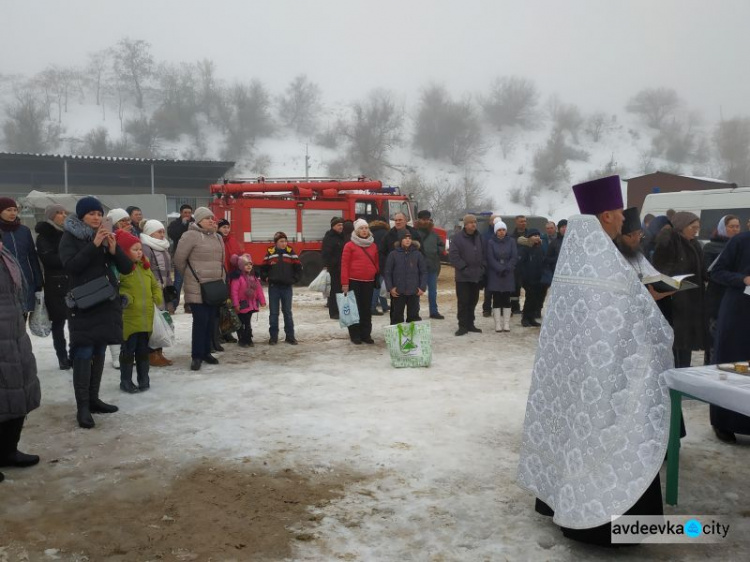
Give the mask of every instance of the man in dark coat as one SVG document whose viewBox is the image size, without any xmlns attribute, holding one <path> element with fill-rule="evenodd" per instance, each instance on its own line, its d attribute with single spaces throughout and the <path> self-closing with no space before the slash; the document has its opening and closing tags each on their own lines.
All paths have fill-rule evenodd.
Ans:
<svg viewBox="0 0 750 562">
<path fill-rule="evenodd" d="M 331 289 L 327 301 L 329 312 L 330 319 L 339 319 L 339 314 L 336 299 L 336 294 L 342 292 L 341 283 L 341 258 L 344 246 L 346 242 L 343 232 L 344 218 L 336 216 L 331 219 L 331 228 L 324 236 L 321 247 L 321 255 L 323 263 L 331 277 Z"/>
<path fill-rule="evenodd" d="M 183 204 L 180 208 L 180 217 L 174 220 L 168 225 L 167 232 L 169 238 L 172 242 L 172 246 L 171 251 L 173 257 L 175 253 L 181 236 L 188 230 L 191 223 L 194 222 L 193 215 L 193 208 L 187 204 Z M 174 286 L 177 296 L 173 304 L 175 309 L 179 304 L 181 291 L 183 283 L 183 277 L 176 267 L 174 269 Z"/>
<path fill-rule="evenodd" d="M 515 275 L 516 288 L 512 297 L 511 298 L 511 309 L 513 314 L 517 314 L 521 312 L 520 307 L 520 296 L 521 284 L 520 269 L 516 268 Z M 520 238 L 526 238 L 527 220 L 524 215 L 517 215 L 515 218 L 515 227 L 513 232 L 511 235 L 516 241 L 518 244 Z M 519 244 L 519 251 L 521 246 Z"/>
<path fill-rule="evenodd" d="M 435 319 L 444 319 L 444 316 L 439 313 L 437 301 L 437 282 L 441 267 L 441 258 L 445 251 L 445 245 L 443 241 L 434 231 L 434 224 L 432 220 L 430 211 L 425 210 L 421 210 L 418 214 L 417 228 L 422 238 L 421 249 L 426 261 L 427 271 L 427 288 L 430 318 Z"/>
<path fill-rule="evenodd" d="M 413 241 L 422 242 L 421 236 L 417 229 L 407 224 L 407 216 L 400 212 L 395 214 L 393 218 L 394 222 L 394 227 L 390 229 L 384 237 L 379 247 L 381 258 L 381 262 L 384 266 L 388 255 L 392 252 L 399 241 L 399 232 L 407 230 L 411 233 Z"/>
<path fill-rule="evenodd" d="M 746 292 L 750 286 L 750 232 L 744 232 L 730 239 L 711 272 L 711 280 L 726 287 L 720 306 L 715 343 L 715 358 L 717 363 L 747 361 L 750 357 L 750 332 L 747 328 L 747 323 L 750 316 L 750 297 Z M 710 420 L 718 439 L 732 444 L 736 441 L 735 434 L 750 435 L 750 417 L 712 405 L 710 409 Z"/>
<path fill-rule="evenodd" d="M 482 330 L 475 326 L 475 316 L 474 312 L 479 298 L 480 284 L 484 275 L 484 261 L 483 244 L 477 229 L 477 220 L 474 215 L 468 214 L 463 218 L 464 228 L 453 236 L 449 248 L 449 259 L 455 270 L 458 329 L 455 333 L 456 336 L 461 336 L 471 332 L 481 333 Z"/>
<path fill-rule="evenodd" d="M 519 245 L 519 257 L 517 269 L 520 273 L 522 283 L 525 293 L 525 300 L 522 318 L 522 327 L 528 327 L 532 326 L 537 327 L 542 326 L 536 320 L 540 313 L 543 302 L 542 298 L 543 292 L 541 283 L 544 266 L 544 253 L 541 247 L 541 239 L 539 231 L 531 228 L 527 233 L 528 245 Z"/>
<path fill-rule="evenodd" d="M 374 220 L 369 223 L 371 233 L 375 244 L 379 251 L 379 271 L 384 272 L 386 263 L 384 255 L 380 250 L 383 240 L 390 230 L 390 225 L 383 216 L 377 216 Z M 382 285 L 382 274 L 379 273 L 375 281 L 375 288 L 373 291 L 371 314 L 375 316 L 381 315 L 390 310 L 387 298 L 380 296 L 380 289 Z M 378 303 L 381 305 L 382 312 L 377 309 Z"/>
<path fill-rule="evenodd" d="M 61 370 L 67 370 L 71 368 L 69 355 L 66 344 L 64 327 L 67 319 L 67 307 L 65 303 L 65 296 L 68 290 L 68 278 L 59 256 L 59 245 L 64 231 L 63 226 L 67 213 L 64 207 L 60 205 L 50 205 L 45 210 L 45 221 L 40 222 L 34 227 L 37 234 L 36 244 L 37 252 L 44 269 L 44 301 L 51 324 L 53 343 Z"/>
</svg>

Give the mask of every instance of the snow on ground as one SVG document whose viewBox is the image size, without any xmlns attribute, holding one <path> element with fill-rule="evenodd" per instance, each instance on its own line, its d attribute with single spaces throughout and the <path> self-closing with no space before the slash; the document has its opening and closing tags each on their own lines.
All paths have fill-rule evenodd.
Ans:
<svg viewBox="0 0 750 562">
<path fill-rule="evenodd" d="M 510 334 L 494 333 L 489 319 L 477 318 L 484 332 L 457 338 L 449 268 L 441 278 L 442 321 L 433 321 L 434 365 L 425 369 L 392 369 L 381 333 L 387 317 L 374 318 L 376 346 L 349 344 L 346 331 L 327 318 L 322 297 L 303 288 L 295 291 L 294 312 L 300 346 L 267 346 L 267 308 L 253 324 L 256 346 L 246 351 L 228 343 L 218 366 L 205 366 L 199 373 L 189 371 L 190 316 L 180 312 L 174 316 L 179 343 L 164 354 L 175 360 L 174 367 L 151 370 L 152 388 L 147 394 L 127 395 L 118 390 L 118 374 L 107 364 L 101 397 L 120 405 L 120 413 L 96 417 L 97 427 L 88 431 L 77 428 L 70 372 L 58 372 L 50 339 L 33 339 L 44 394 L 41 408 L 29 415 L 21 449 L 42 455 L 42 465 L 29 469 L 4 469 L 3 504 L 18 506 L 5 514 L 27 532 L 0 539 L 0 561 L 22 552 L 31 560 L 51 559 L 84 560 L 90 544 L 64 548 L 32 530 L 45 511 L 62 510 L 77 498 L 90 498 L 93 508 L 98 497 L 147 498 L 166 487 L 197 460 L 223 465 L 318 476 L 341 484 L 340 497 L 306 507 L 309 517 L 286 520 L 291 550 L 283 557 L 300 560 L 598 560 L 605 557 L 626 560 L 750 559 L 748 536 L 735 536 L 725 546 L 660 545 L 605 551 L 567 541 L 550 520 L 533 512 L 533 498 L 514 484 L 518 449 L 538 329 L 522 329 L 516 316 Z M 680 505 L 666 513 L 719 514 L 736 519 L 750 516 L 746 465 L 747 447 L 722 445 L 711 436 L 706 405 L 686 405 L 688 436 L 683 443 Z M 120 547 L 109 560 L 145 560 L 150 549 L 146 529 L 129 537 L 134 550 Z M 228 540 L 219 532 L 204 538 L 206 549 L 216 548 L 215 560 L 249 560 L 251 555 L 232 557 L 219 548 Z M 158 558 L 170 560 L 209 559 L 184 548 Z M 251 505 L 230 517 L 247 519 L 252 529 Z M 310 533 L 293 540 L 302 525 Z M 156 481 L 145 495 L 144 482 Z"/>
</svg>

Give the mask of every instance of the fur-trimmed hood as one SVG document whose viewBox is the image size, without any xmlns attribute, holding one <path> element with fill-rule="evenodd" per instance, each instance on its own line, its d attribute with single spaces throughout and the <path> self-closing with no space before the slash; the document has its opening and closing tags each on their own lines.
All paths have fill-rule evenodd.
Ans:
<svg viewBox="0 0 750 562">
<path fill-rule="evenodd" d="M 70 233 L 79 240 L 90 241 L 94 239 L 95 235 L 95 230 L 86 224 L 74 214 L 71 214 L 66 217 L 64 224 L 64 230 Z"/>
<path fill-rule="evenodd" d="M 421 245 L 419 241 L 412 239 L 412 243 L 410 247 L 417 251 L 421 248 Z M 394 243 L 394 249 L 398 251 L 399 250 L 404 251 L 404 250 L 401 246 L 401 242 L 400 240 Z"/>
<path fill-rule="evenodd" d="M 370 230 L 373 231 L 382 229 L 389 230 L 390 230 L 391 226 L 387 223 L 383 221 L 377 220 L 373 220 L 373 221 L 369 223 Z"/>
</svg>

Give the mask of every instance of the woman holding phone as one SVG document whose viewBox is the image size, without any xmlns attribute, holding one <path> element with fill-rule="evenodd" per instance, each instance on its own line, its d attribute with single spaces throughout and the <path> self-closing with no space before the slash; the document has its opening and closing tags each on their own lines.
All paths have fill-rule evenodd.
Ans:
<svg viewBox="0 0 750 562">
<path fill-rule="evenodd" d="M 67 216 L 64 223 L 64 232 L 60 242 L 59 251 L 60 259 L 69 279 L 69 286 L 72 295 L 85 285 L 89 287 L 98 281 L 104 284 L 104 288 L 96 291 L 85 306 L 69 298 L 67 303 L 73 362 L 73 378 L 77 409 L 77 420 L 80 427 L 87 428 L 95 427 L 91 413 L 113 413 L 119 409 L 115 406 L 107 404 L 98 399 L 107 345 L 121 343 L 123 330 L 122 323 L 122 312 L 114 269 L 123 275 L 132 271 L 132 262 L 117 245 L 113 233 L 103 227 L 103 207 L 96 197 L 84 197 L 76 204 L 76 213 Z M 107 290 L 107 284 L 111 285 L 111 290 Z"/>
</svg>

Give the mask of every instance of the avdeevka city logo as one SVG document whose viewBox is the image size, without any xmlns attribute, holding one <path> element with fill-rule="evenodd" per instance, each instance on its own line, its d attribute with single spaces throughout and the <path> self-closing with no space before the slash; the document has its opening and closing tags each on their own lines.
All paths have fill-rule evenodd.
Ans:
<svg viewBox="0 0 750 562">
<path fill-rule="evenodd" d="M 699 520 L 695 519 L 691 519 L 686 521 L 684 527 L 684 533 L 689 537 L 693 538 L 698 537 L 702 534 L 703 530 L 702 524 Z"/>
</svg>

